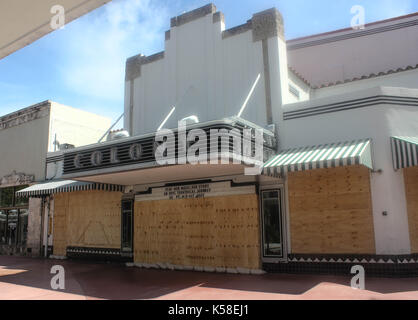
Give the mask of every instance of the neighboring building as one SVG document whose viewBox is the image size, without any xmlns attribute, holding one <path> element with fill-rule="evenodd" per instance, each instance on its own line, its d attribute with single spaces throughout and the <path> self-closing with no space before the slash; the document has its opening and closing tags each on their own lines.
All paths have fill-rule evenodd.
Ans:
<svg viewBox="0 0 418 320">
<path fill-rule="evenodd" d="M 128 59 L 126 67 L 125 126 L 132 136 L 94 145 L 48 154 L 47 177 L 78 180 L 47 182 L 19 191 L 19 195 L 54 198 L 53 229 L 53 253 L 55 257 L 82 257 L 127 259 L 142 267 L 256 273 L 261 270 L 283 272 L 337 272 L 349 274 L 351 266 L 361 263 L 370 274 L 416 275 L 418 268 L 418 55 L 418 13 L 368 25 L 365 30 L 343 30 L 285 42 L 282 15 L 274 9 L 257 13 L 243 25 L 226 30 L 223 16 L 212 4 L 173 18 L 165 37 L 166 51 L 147 57 L 140 55 Z M 184 163 L 160 165 L 156 162 L 156 135 L 159 128 L 177 128 L 178 121 L 187 118 L 190 124 L 187 133 L 233 128 L 244 135 L 244 128 L 263 129 L 264 171 L 258 176 L 245 175 L 250 163 L 231 161 L 240 153 L 234 148 L 227 164 Z M 180 143 L 175 143 L 176 151 L 172 156 L 182 155 Z M 180 127 L 173 136 L 178 140 L 184 134 Z M 193 135 L 188 143 L 198 142 Z"/>
<path fill-rule="evenodd" d="M 112 123 L 110 119 L 66 106 L 50 101 L 46 101 L 10 114 L 0 117 L 0 143 L 1 153 L 0 176 L 0 253 L 14 253 L 39 255 L 42 247 L 41 226 L 49 220 L 42 221 L 44 207 L 45 203 L 38 199 L 17 198 L 15 192 L 28 186 L 46 180 L 46 153 L 65 148 L 77 147 L 89 144 L 96 143 L 106 132 Z"/>
</svg>

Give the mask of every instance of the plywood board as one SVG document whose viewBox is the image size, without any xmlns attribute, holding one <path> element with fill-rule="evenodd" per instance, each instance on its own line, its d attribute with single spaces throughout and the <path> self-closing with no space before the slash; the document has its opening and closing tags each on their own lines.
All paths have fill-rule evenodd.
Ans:
<svg viewBox="0 0 418 320">
<path fill-rule="evenodd" d="M 79 191 L 81 192 L 63 193 L 55 195 L 54 228 L 54 255 L 65 255 L 67 246 L 103 248 L 120 248 L 121 242 L 120 238 L 121 228 L 121 200 L 122 194 L 117 192 L 93 191 Z"/>
<path fill-rule="evenodd" d="M 288 181 L 290 223 L 290 230 L 292 253 L 299 254 L 375 254 L 375 246 L 369 170 L 362 166 L 354 166 L 289 173 Z"/>
<path fill-rule="evenodd" d="M 211 267 L 260 269 L 259 217 L 258 200 L 257 195 L 241 195 L 202 199 L 193 199 L 135 202 L 134 258 L 136 262 L 153 264 L 160 263 L 169 263 L 173 265 Z"/>
<path fill-rule="evenodd" d="M 405 190 L 407 203 L 409 225 L 411 248 L 412 253 L 418 253 L 418 167 L 413 167 L 404 169 Z"/>
<path fill-rule="evenodd" d="M 53 241 L 53 254 L 57 256 L 66 256 L 67 238 L 66 220 L 68 205 L 68 193 L 61 193 L 56 195 L 55 194 L 54 203 L 54 214 L 53 225 L 54 229 L 53 234 L 54 234 Z"/>
</svg>

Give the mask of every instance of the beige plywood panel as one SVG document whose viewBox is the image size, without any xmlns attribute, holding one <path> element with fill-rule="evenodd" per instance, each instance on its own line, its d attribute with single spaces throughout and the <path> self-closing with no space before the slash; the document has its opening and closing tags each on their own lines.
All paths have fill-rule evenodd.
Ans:
<svg viewBox="0 0 418 320">
<path fill-rule="evenodd" d="M 68 203 L 68 194 L 66 193 L 56 194 L 54 200 L 54 215 L 53 224 L 54 230 L 53 235 L 54 233 L 53 242 L 53 254 L 56 256 L 66 256 L 67 238 L 67 228 L 66 230 L 67 222 L 66 222 Z"/>
<path fill-rule="evenodd" d="M 346 167 L 290 173 L 288 179 L 290 222 L 292 253 L 299 254 L 375 254 L 375 246 L 369 172 L 367 168 L 359 166 L 357 167 Z"/>
<path fill-rule="evenodd" d="M 93 191 L 79 191 L 81 192 L 64 193 L 55 195 L 54 230 L 54 255 L 65 255 L 66 246 L 104 248 L 120 248 L 121 242 L 120 236 L 121 230 L 121 193 L 115 192 Z"/>
<path fill-rule="evenodd" d="M 135 262 L 154 264 L 159 263 L 169 263 L 174 265 L 191 266 L 260 269 L 259 219 L 258 198 L 255 194 L 202 199 L 194 199 L 135 202 L 135 227 L 134 236 Z"/>
<path fill-rule="evenodd" d="M 411 248 L 412 253 L 418 253 L 418 167 L 413 167 L 404 169 L 405 191 L 406 195 L 410 234 Z"/>
</svg>

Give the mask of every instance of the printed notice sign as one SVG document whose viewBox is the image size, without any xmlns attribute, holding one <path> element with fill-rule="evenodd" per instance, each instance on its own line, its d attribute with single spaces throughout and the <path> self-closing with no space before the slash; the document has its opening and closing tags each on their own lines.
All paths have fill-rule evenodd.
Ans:
<svg viewBox="0 0 418 320">
<path fill-rule="evenodd" d="M 199 184 L 197 185 L 187 185 L 170 187 L 166 187 L 164 191 L 164 196 L 168 198 L 170 200 L 182 199 L 197 198 L 204 198 L 206 194 L 211 192 L 211 188 L 210 184 Z"/>
<path fill-rule="evenodd" d="M 255 193 L 255 185 L 239 186 L 231 187 L 231 181 L 226 181 L 224 182 L 220 182 L 196 184 L 188 184 L 156 188 L 152 188 L 151 193 L 138 195 L 135 198 L 136 201 L 144 201 L 167 200 L 196 199 L 230 195 L 251 194 Z"/>
</svg>

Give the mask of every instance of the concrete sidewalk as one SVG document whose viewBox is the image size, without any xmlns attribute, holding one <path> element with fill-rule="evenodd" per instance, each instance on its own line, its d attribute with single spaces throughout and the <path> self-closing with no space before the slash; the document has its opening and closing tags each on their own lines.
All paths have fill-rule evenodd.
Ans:
<svg viewBox="0 0 418 320">
<path fill-rule="evenodd" d="M 212 300 L 227 300 L 320 299 L 418 299 L 418 278 L 404 279 L 366 278 L 366 291 L 355 290 L 350 287 L 350 277 L 300 275 L 268 274 L 258 276 L 204 273 L 193 272 L 148 270 L 127 267 L 115 264 L 103 264 L 71 261 L 47 260 L 6 256 L 0 256 L 0 299 L 39 299 L 43 300 L 80 299 L 129 299 Z M 65 268 L 66 289 L 61 291 L 52 290 L 50 283 L 53 276 L 50 272 L 52 265 L 61 265 Z"/>
</svg>

